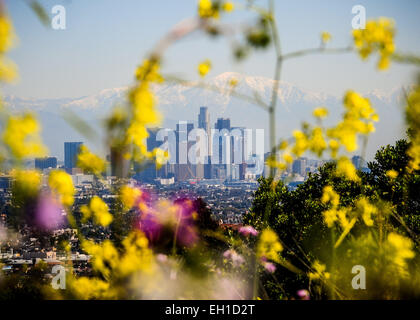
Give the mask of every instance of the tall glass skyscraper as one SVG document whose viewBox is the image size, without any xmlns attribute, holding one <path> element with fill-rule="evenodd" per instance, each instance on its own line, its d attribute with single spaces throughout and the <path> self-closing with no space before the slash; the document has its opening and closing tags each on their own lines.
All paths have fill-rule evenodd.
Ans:
<svg viewBox="0 0 420 320">
<path fill-rule="evenodd" d="M 64 155 L 65 159 L 64 160 L 65 168 L 68 169 L 76 168 L 77 166 L 77 157 L 80 151 L 80 148 L 83 143 L 81 142 L 65 142 L 64 145 Z"/>
</svg>

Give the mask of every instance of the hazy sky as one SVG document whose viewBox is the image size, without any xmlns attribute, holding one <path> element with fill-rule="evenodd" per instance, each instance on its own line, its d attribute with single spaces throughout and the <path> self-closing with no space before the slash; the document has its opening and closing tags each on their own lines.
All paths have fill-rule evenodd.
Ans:
<svg viewBox="0 0 420 320">
<path fill-rule="evenodd" d="M 20 42 L 9 56 L 19 65 L 20 80 L 17 84 L 5 86 L 4 93 L 25 97 L 43 98 L 76 97 L 93 94 L 103 89 L 124 86 L 131 83 L 135 68 L 157 41 L 175 24 L 185 18 L 196 14 L 196 0 L 120 0 L 48 0 L 40 1 L 50 13 L 53 6 L 59 4 L 66 8 L 67 30 L 55 30 L 44 28 L 24 0 L 6 0 L 7 7 L 13 19 Z M 323 0 L 289 1 L 277 0 L 276 5 L 276 15 L 278 20 L 283 51 L 286 52 L 319 45 L 319 32 L 326 30 L 333 34 L 332 47 L 345 46 L 350 42 L 351 21 L 352 17 L 351 8 L 358 3 L 366 7 L 368 17 L 390 16 L 397 22 L 397 48 L 406 52 L 420 53 L 419 26 L 420 1 L 411 0 L 370 0 L 358 1 L 346 0 L 334 1 Z M 374 65 L 377 60 L 364 63 L 353 54 L 332 56 L 317 55 L 287 62 L 284 66 L 282 79 L 311 90 L 340 95 L 347 89 L 351 88 L 364 92 L 375 89 L 387 91 L 412 81 L 414 73 L 411 67 L 393 65 L 388 72 L 376 72 Z M 196 64 L 207 57 L 213 61 L 214 68 L 211 75 L 216 75 L 225 71 L 236 71 L 248 74 L 272 77 L 274 57 L 272 51 L 257 53 L 244 63 L 237 64 L 232 58 L 225 39 L 212 40 L 199 34 L 175 45 L 167 53 L 163 67 L 164 71 L 179 73 L 190 79 L 196 78 Z M 226 21 L 253 20 L 253 15 L 241 12 L 226 16 Z"/>
</svg>

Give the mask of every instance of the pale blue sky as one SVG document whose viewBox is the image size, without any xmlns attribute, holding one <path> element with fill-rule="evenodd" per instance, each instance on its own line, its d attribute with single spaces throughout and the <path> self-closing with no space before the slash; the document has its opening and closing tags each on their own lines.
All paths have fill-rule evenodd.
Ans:
<svg viewBox="0 0 420 320">
<path fill-rule="evenodd" d="M 103 89 L 129 85 L 133 78 L 134 69 L 160 37 L 179 21 L 196 13 L 196 0 L 157 0 L 153 1 L 139 0 L 40 0 L 48 11 L 56 4 L 64 5 L 67 11 L 67 29 L 58 31 L 44 28 L 23 0 L 5 0 L 19 37 L 19 43 L 9 56 L 18 64 L 21 78 L 17 84 L 6 86 L 3 91 L 7 94 L 14 94 L 21 97 L 45 98 L 72 97 L 94 94 Z M 333 34 L 332 46 L 344 46 L 349 44 L 352 18 L 351 7 L 360 3 L 366 7 L 368 17 L 388 16 L 395 18 L 398 28 L 397 47 L 404 51 L 420 53 L 419 31 L 420 27 L 420 1 L 400 0 L 305 0 L 285 1 L 277 0 L 276 5 L 276 15 L 278 19 L 283 50 L 287 52 L 318 45 L 320 31 L 327 30 Z M 336 56 L 322 56 L 318 55 L 287 62 L 283 70 L 282 79 L 312 90 L 340 95 L 349 88 L 365 92 L 374 89 L 389 90 L 412 81 L 415 73 L 411 67 L 393 65 L 388 72 L 375 72 L 374 61 L 364 63 L 353 54 Z M 236 71 L 248 74 L 272 77 L 274 56 L 272 51 L 254 54 L 247 62 L 239 64 L 235 63 L 223 39 L 214 40 L 198 35 L 172 47 L 164 60 L 163 70 L 167 72 L 177 72 L 191 79 L 196 78 L 196 64 L 206 58 L 212 59 L 214 67 L 210 75 L 216 75 L 225 71 Z M 238 12 L 226 17 L 226 21 L 252 19 L 252 15 Z M 259 1 L 262 5 L 267 1 Z"/>
</svg>

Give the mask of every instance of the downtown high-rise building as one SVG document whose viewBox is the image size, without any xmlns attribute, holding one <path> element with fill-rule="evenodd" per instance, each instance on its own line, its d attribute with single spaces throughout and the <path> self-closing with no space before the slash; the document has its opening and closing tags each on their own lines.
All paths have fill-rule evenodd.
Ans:
<svg viewBox="0 0 420 320">
<path fill-rule="evenodd" d="M 47 169 L 50 168 L 57 168 L 57 158 L 55 157 L 45 157 L 43 158 L 35 158 L 35 168 L 41 170 Z"/>
<path fill-rule="evenodd" d="M 208 108 L 203 106 L 204 107 L 200 107 L 200 112 L 198 118 L 198 128 L 204 130 L 207 136 L 206 147 L 200 152 L 204 152 L 204 163 L 197 164 L 196 169 L 196 174 L 197 178 L 202 179 L 202 178 L 209 179 L 211 178 L 211 159 L 210 159 L 212 152 L 212 145 L 210 119 L 210 115 L 208 111 Z M 199 157 L 202 155 L 198 155 Z"/>
<path fill-rule="evenodd" d="M 77 159 L 78 155 L 80 152 L 80 147 L 81 147 L 83 143 L 81 142 L 64 142 L 64 165 L 66 170 L 71 172 L 73 168 L 77 168 Z"/>
<path fill-rule="evenodd" d="M 176 155 L 176 171 L 175 169 L 176 177 L 177 181 L 184 181 L 196 178 L 195 166 L 191 164 L 188 158 L 188 151 L 195 142 L 188 141 L 188 136 L 191 131 L 194 130 L 194 124 L 190 122 L 180 121 L 176 126 L 176 132 L 175 130 L 177 148 Z"/>
</svg>

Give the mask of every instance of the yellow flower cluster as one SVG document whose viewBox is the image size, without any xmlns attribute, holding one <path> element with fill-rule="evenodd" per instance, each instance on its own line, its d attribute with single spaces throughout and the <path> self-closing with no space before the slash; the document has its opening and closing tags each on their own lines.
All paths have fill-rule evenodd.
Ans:
<svg viewBox="0 0 420 320">
<path fill-rule="evenodd" d="M 321 40 L 323 44 L 324 44 L 328 43 L 331 39 L 332 37 L 330 33 L 328 32 L 322 32 L 321 35 Z"/>
<path fill-rule="evenodd" d="M 133 231 L 122 241 L 123 249 L 120 253 L 110 240 L 106 240 L 99 244 L 85 239 L 82 243 L 82 247 L 88 254 L 92 256 L 92 266 L 95 271 L 100 272 L 107 281 L 116 280 L 126 277 L 136 272 L 144 272 L 149 273 L 153 271 L 153 252 L 148 246 L 149 244 L 147 239 L 144 234 L 138 231 Z"/>
<path fill-rule="evenodd" d="M 372 227 L 374 222 L 372 219 L 372 215 L 373 215 L 377 214 L 377 208 L 369 202 L 367 198 L 363 197 L 356 201 L 356 210 L 359 214 L 366 225 L 367 226 Z"/>
<path fill-rule="evenodd" d="M 355 45 L 362 59 L 368 58 L 373 52 L 378 51 L 380 57 L 377 66 L 380 70 L 386 70 L 389 66 L 391 57 L 395 50 L 394 40 L 395 30 L 394 22 L 387 18 L 380 18 L 377 20 L 371 20 L 366 23 L 366 28 L 353 30 L 353 36 Z"/>
<path fill-rule="evenodd" d="M 331 277 L 330 273 L 326 272 L 326 266 L 318 261 L 315 261 L 312 266 L 313 270 L 313 272 L 310 272 L 308 275 L 310 280 L 327 280 Z"/>
<path fill-rule="evenodd" d="M 411 131 L 411 144 L 407 153 L 410 158 L 411 158 L 408 167 L 409 170 L 420 170 L 420 86 L 418 83 L 414 88 L 408 97 L 407 102 L 406 111 L 405 109 L 407 123 Z"/>
<path fill-rule="evenodd" d="M 279 252 L 283 251 L 283 247 L 278 238 L 277 234 L 273 230 L 269 229 L 265 229 L 261 234 L 260 238 L 257 245 L 257 256 L 260 258 L 265 258 L 276 262 L 280 262 L 279 256 Z"/>
<path fill-rule="evenodd" d="M 0 18 L 0 81 L 4 81 L 9 82 L 15 79 L 17 75 L 17 69 L 14 63 L 8 60 L 5 56 L 6 52 L 13 46 L 15 36 L 13 26 L 9 18 L 3 13 L 1 13 Z"/>
<path fill-rule="evenodd" d="M 234 9 L 234 4 L 230 1 L 226 1 L 222 3 L 220 1 L 204 0 L 199 0 L 198 5 L 198 11 L 199 17 L 204 19 L 213 18 L 218 19 L 220 15 L 220 9 L 221 9 L 226 12 L 232 12 Z"/>
<path fill-rule="evenodd" d="M 41 139 L 39 134 L 40 128 L 36 118 L 30 113 L 23 114 L 25 115 L 10 116 L 7 121 L 3 136 L 3 141 L 9 148 L 12 156 L 19 160 L 28 157 L 44 156 L 47 151 L 45 146 L 41 143 Z"/>
<path fill-rule="evenodd" d="M 396 266 L 399 272 L 403 276 L 408 276 L 409 274 L 407 268 L 407 260 L 414 258 L 415 254 L 413 250 L 413 243 L 410 239 L 393 232 L 388 235 L 385 249 L 387 250 L 387 256 L 392 257 L 392 261 Z"/>
<path fill-rule="evenodd" d="M 373 123 L 379 120 L 378 116 L 367 98 L 364 98 L 354 91 L 349 91 L 345 93 L 344 104 L 346 111 L 341 122 L 340 121 L 336 127 L 327 130 L 327 135 L 331 138 L 337 139 L 345 147 L 348 152 L 353 152 L 358 148 L 357 141 L 357 134 L 367 135 L 375 130 Z"/>
<path fill-rule="evenodd" d="M 68 289 L 79 299 L 85 300 L 104 299 L 112 299 L 116 297 L 116 292 L 110 287 L 110 283 L 96 278 L 92 278 L 84 277 L 76 278 L 70 277 L 68 281 Z"/>
<path fill-rule="evenodd" d="M 334 207 L 338 207 L 340 202 L 340 197 L 334 190 L 332 186 L 328 186 L 328 185 L 323 188 L 323 194 L 321 200 L 324 204 L 330 204 Z"/>
<path fill-rule="evenodd" d="M 354 182 L 358 182 L 360 181 L 360 177 L 358 176 L 357 171 L 355 167 L 348 157 L 343 156 L 338 159 L 336 166 L 336 174 Z"/>
<path fill-rule="evenodd" d="M 133 188 L 127 185 L 121 187 L 120 192 L 120 200 L 123 205 L 124 209 L 125 210 L 129 210 L 136 204 L 136 200 L 140 197 L 142 193 L 140 189 L 137 188 Z"/>
<path fill-rule="evenodd" d="M 105 161 L 98 156 L 94 154 L 84 145 L 83 144 L 80 148 L 80 152 L 78 155 L 77 162 L 77 166 L 84 170 L 85 170 L 94 174 L 98 176 L 102 174 L 105 170 L 106 169 L 106 165 Z"/>
<path fill-rule="evenodd" d="M 390 169 L 392 170 L 388 170 L 386 173 L 386 175 L 389 179 L 394 180 L 398 177 L 398 172 L 396 170 Z"/>
<path fill-rule="evenodd" d="M 329 113 L 327 108 L 323 107 L 317 107 L 319 108 L 315 108 L 313 112 L 313 116 L 317 118 L 324 118 L 329 115 L 327 114 Z"/>
<path fill-rule="evenodd" d="M 205 77 L 211 69 L 211 61 L 207 59 L 208 60 L 206 60 L 202 62 L 198 65 L 198 72 L 201 77 Z"/>
<path fill-rule="evenodd" d="M 168 151 L 160 148 L 155 148 L 154 150 L 153 148 L 152 154 L 155 159 L 156 164 L 156 168 L 159 169 L 165 164 L 166 164 L 169 159 L 170 156 Z"/>
<path fill-rule="evenodd" d="M 18 194 L 23 194 L 29 196 L 35 196 L 38 194 L 41 184 L 41 175 L 38 171 L 34 170 L 13 170 L 11 174 L 14 179 L 14 192 Z"/>
<path fill-rule="evenodd" d="M 71 206 L 74 202 L 74 198 L 75 190 L 71 176 L 62 170 L 52 170 L 49 176 L 48 183 L 52 191 L 59 197 L 62 204 L 66 206 Z"/>
<path fill-rule="evenodd" d="M 339 208 L 340 199 L 339 195 L 335 192 L 331 186 L 325 186 L 323 190 L 323 194 L 321 198 L 321 201 L 326 204 L 330 204 L 331 208 L 323 212 L 324 220 L 328 227 L 330 228 L 338 221 L 340 225 L 344 228 L 349 224 L 347 217 L 347 210 L 344 208 Z"/>
<path fill-rule="evenodd" d="M 137 69 L 136 74 L 137 84 L 129 91 L 129 99 L 131 106 L 131 112 L 132 114 L 131 121 L 126 131 L 126 143 L 131 144 L 135 147 L 133 153 L 134 159 L 140 159 L 143 157 L 149 158 L 153 155 L 147 151 L 145 140 L 148 136 L 147 127 L 160 124 L 161 117 L 155 107 L 155 97 L 150 88 L 150 83 L 161 83 L 163 80 L 159 73 L 159 63 L 155 60 L 145 60 L 141 66 Z"/>
<path fill-rule="evenodd" d="M 106 227 L 112 222 L 113 218 L 109 211 L 108 205 L 100 198 L 97 196 L 93 196 L 89 204 L 90 205 L 85 205 L 81 206 L 80 210 L 83 215 L 83 220 L 86 221 L 91 218 L 93 218 L 94 222 L 99 225 Z"/>
</svg>

